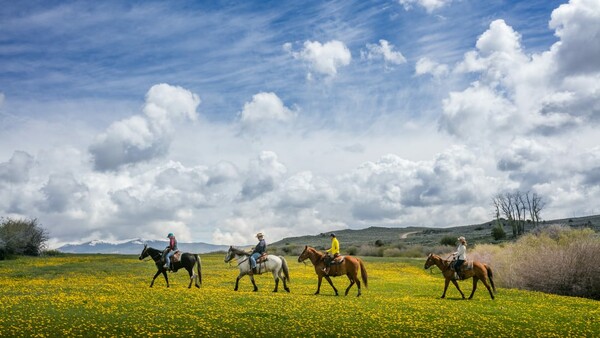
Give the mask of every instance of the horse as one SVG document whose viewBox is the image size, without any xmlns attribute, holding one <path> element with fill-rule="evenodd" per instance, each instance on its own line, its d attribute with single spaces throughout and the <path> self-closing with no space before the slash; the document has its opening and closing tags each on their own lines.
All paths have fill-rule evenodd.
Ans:
<svg viewBox="0 0 600 338">
<path fill-rule="evenodd" d="M 171 265 L 174 272 L 184 267 L 188 272 L 190 277 L 188 288 L 191 288 L 192 281 L 195 281 L 195 285 L 198 289 L 202 283 L 201 266 L 201 261 L 199 255 L 185 252 L 181 254 L 181 258 L 179 262 L 173 262 L 173 258 L 171 258 Z M 169 282 L 167 274 L 167 269 L 163 267 L 165 263 L 163 257 L 163 251 L 149 247 L 145 244 L 143 249 L 139 257 L 139 261 L 149 256 L 154 260 L 154 261 L 158 270 L 154 276 L 150 285 L 152 287 L 158 275 L 162 273 L 166 282 L 168 288 L 169 286 Z M 197 274 L 194 273 L 194 265 L 197 265 Z"/>
<path fill-rule="evenodd" d="M 298 262 L 303 262 L 308 258 L 312 263 L 318 276 L 318 286 L 315 295 L 319 294 L 323 277 L 327 280 L 333 289 L 337 297 L 338 295 L 338 291 L 333 284 L 330 278 L 339 276 L 346 275 L 350 281 L 350 285 L 346 289 L 345 293 L 346 297 L 351 287 L 356 283 L 358 290 L 357 297 L 361 295 L 361 284 L 358 275 L 358 271 L 360 270 L 361 275 L 364 286 L 368 287 L 368 278 L 365 266 L 361 259 L 350 256 L 346 256 L 341 264 L 337 265 L 332 264 L 328 275 L 323 270 L 325 267 L 324 257 L 327 255 L 309 246 L 305 246 L 305 248 L 298 258 Z"/>
<path fill-rule="evenodd" d="M 262 274 L 264 272 L 272 272 L 275 283 L 275 287 L 273 292 L 277 292 L 280 278 L 283 282 L 285 291 L 290 292 L 286 282 L 290 281 L 288 265 L 284 257 L 283 256 L 267 255 L 266 260 L 257 264 L 258 274 Z M 258 289 L 254 279 L 254 274 L 252 271 L 249 259 L 250 254 L 245 251 L 230 246 L 223 262 L 227 263 L 235 258 L 238 263 L 239 273 L 236 279 L 234 291 L 238 291 L 239 281 L 243 276 L 248 275 L 254 287 L 253 291 L 256 292 Z"/>
<path fill-rule="evenodd" d="M 478 280 L 481 280 L 488 290 L 492 300 L 495 298 L 488 282 L 488 278 L 494 292 L 496 291 L 493 279 L 493 273 L 491 267 L 483 263 L 474 260 L 472 269 L 463 270 L 467 263 L 463 264 L 461 271 L 464 280 L 473 277 L 473 286 L 472 291 L 468 299 L 472 299 L 477 287 Z M 435 265 L 441 270 L 445 280 L 444 290 L 441 298 L 445 298 L 446 293 L 450 280 L 452 282 L 460 293 L 463 299 L 465 299 L 465 295 L 461 290 L 454 276 L 455 272 L 451 267 L 451 261 L 442 259 L 441 257 L 430 253 L 425 263 L 424 268 L 427 269 L 434 265 Z"/>
</svg>

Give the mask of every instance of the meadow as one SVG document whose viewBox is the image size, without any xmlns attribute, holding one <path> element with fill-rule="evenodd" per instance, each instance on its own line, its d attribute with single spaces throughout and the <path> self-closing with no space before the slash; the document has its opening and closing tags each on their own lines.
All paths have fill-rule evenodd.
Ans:
<svg viewBox="0 0 600 338">
<path fill-rule="evenodd" d="M 236 293 L 233 289 L 238 270 L 235 263 L 224 264 L 222 254 L 201 254 L 203 281 L 202 288 L 187 289 L 188 277 L 184 270 L 169 274 L 171 287 L 167 289 L 163 277 L 159 276 L 153 288 L 148 287 L 156 270 L 153 261 L 138 261 L 137 256 L 111 255 L 69 255 L 53 257 L 24 257 L 0 262 L 0 337 L 52 337 L 75 336 L 112 337 L 135 336 L 151 337 L 172 336 L 237 337 L 255 336 L 276 337 L 360 337 L 371 336 L 380 337 L 417 336 L 424 337 L 457 336 L 512 337 L 591 337 L 600 335 L 600 302 L 587 299 L 552 295 L 536 292 L 497 288 L 496 300 L 491 300 L 485 288 L 480 284 L 473 300 L 462 300 L 454 287 L 450 286 L 446 299 L 439 299 L 443 289 L 443 280 L 438 270 L 423 270 L 425 257 L 416 259 L 402 258 L 365 257 L 369 288 L 364 288 L 362 297 L 356 297 L 356 287 L 352 288 L 348 296 L 342 296 L 348 282 L 346 277 L 333 278 L 341 296 L 335 297 L 332 288 L 324 281 L 320 295 L 315 295 L 317 281 L 312 264 L 297 263 L 297 257 L 286 256 L 290 269 L 291 293 L 281 292 L 273 293 L 274 282 L 270 274 L 255 277 L 260 291 L 254 292 L 247 276 L 240 281 L 240 290 Z M 459 283 L 468 297 L 472 285 L 470 280 Z"/>
</svg>

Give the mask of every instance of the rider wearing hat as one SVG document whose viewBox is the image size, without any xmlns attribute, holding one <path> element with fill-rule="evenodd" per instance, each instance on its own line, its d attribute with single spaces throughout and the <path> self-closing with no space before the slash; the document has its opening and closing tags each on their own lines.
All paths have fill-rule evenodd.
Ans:
<svg viewBox="0 0 600 338">
<path fill-rule="evenodd" d="M 162 268 L 169 269 L 170 265 L 170 259 L 175 253 L 178 250 L 177 245 L 177 241 L 173 233 L 169 233 L 167 237 L 168 239 L 169 237 L 169 244 L 166 248 L 164 252 L 165 264 Z"/>
<path fill-rule="evenodd" d="M 455 256 L 456 260 L 454 264 L 455 275 L 455 279 L 461 279 L 459 274 L 461 266 L 465 261 L 466 259 L 466 247 L 467 243 L 465 237 L 462 236 L 458 238 L 459 244 L 457 251 L 452 254 Z"/>
<path fill-rule="evenodd" d="M 250 256 L 250 260 L 251 266 L 253 273 L 257 273 L 256 269 L 257 265 L 257 259 L 265 252 L 266 252 L 267 247 L 266 242 L 262 233 L 258 232 L 256 236 L 259 241 L 259 242 L 254 248 Z"/>
<path fill-rule="evenodd" d="M 325 267 L 323 270 L 327 276 L 327 274 L 328 274 L 333 260 L 340 255 L 340 251 L 339 242 L 336 237 L 335 233 L 331 233 L 330 235 L 331 239 L 331 248 L 326 250 L 326 256 L 324 257 Z"/>
</svg>

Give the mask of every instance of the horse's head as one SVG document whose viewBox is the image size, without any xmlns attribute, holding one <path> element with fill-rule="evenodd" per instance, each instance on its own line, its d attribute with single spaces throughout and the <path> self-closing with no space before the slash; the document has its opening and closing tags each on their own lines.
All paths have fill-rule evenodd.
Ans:
<svg viewBox="0 0 600 338">
<path fill-rule="evenodd" d="M 425 261 L 424 269 L 427 269 L 434 265 L 435 265 L 435 257 L 437 257 L 433 254 L 431 252 L 428 256 L 426 263 Z"/>
<path fill-rule="evenodd" d="M 143 260 L 145 258 L 149 256 L 147 244 L 144 244 L 144 247 L 139 257 L 139 260 Z"/>
<path fill-rule="evenodd" d="M 234 251 L 233 246 L 230 246 L 226 255 L 224 259 L 224 262 L 227 263 L 231 261 L 233 259 L 234 255 Z"/>
<path fill-rule="evenodd" d="M 306 244 L 305 248 L 298 258 L 298 262 L 302 262 L 308 258 L 309 258 L 314 255 L 315 250 L 313 248 L 309 247 Z"/>
</svg>

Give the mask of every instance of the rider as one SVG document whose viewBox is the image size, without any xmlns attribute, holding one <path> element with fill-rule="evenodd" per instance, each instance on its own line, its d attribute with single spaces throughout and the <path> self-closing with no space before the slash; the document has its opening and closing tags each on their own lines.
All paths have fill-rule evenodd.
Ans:
<svg viewBox="0 0 600 338">
<path fill-rule="evenodd" d="M 266 252 L 267 247 L 266 242 L 262 233 L 258 232 L 256 236 L 259 241 L 259 242 L 254 248 L 250 256 L 250 260 L 251 266 L 253 273 L 257 273 L 256 269 L 257 265 L 257 259 L 265 252 Z"/>
<path fill-rule="evenodd" d="M 173 233 L 169 233 L 167 237 L 169 238 L 169 245 L 166 247 L 164 255 L 165 260 L 165 264 L 162 268 L 168 269 L 170 266 L 170 259 L 175 253 L 178 249 L 177 248 L 177 241 Z"/>
<path fill-rule="evenodd" d="M 459 243 L 460 242 L 456 252 L 452 254 L 456 257 L 456 260 L 454 264 L 455 275 L 455 279 L 461 279 L 459 274 L 461 266 L 465 261 L 467 256 L 466 253 L 466 247 L 467 243 L 465 237 L 462 236 L 458 238 Z"/>
<path fill-rule="evenodd" d="M 326 275 L 328 274 L 333 260 L 340 255 L 339 241 L 337 239 L 335 233 L 331 233 L 330 235 L 331 239 L 331 245 L 330 249 L 326 250 L 326 256 L 324 257 L 325 267 L 324 266 L 323 271 Z"/>
</svg>

